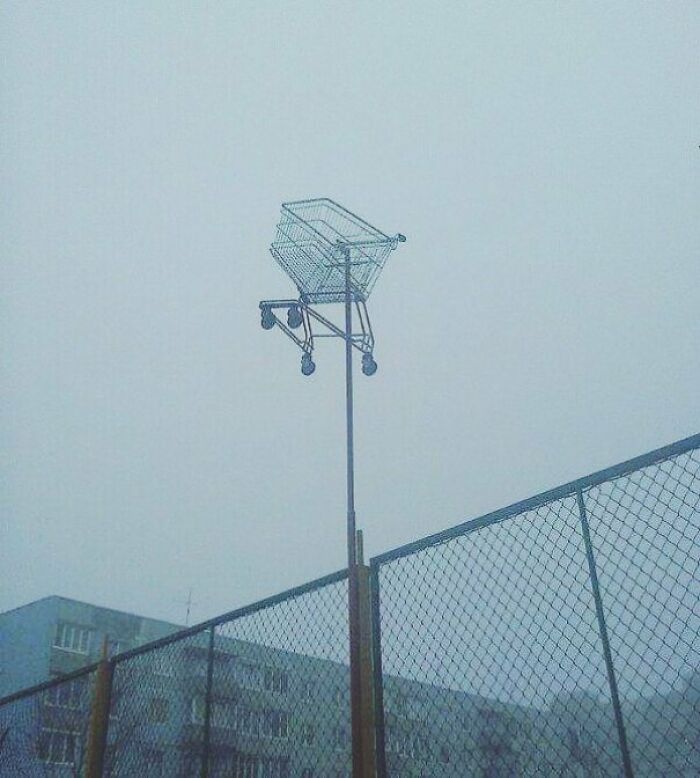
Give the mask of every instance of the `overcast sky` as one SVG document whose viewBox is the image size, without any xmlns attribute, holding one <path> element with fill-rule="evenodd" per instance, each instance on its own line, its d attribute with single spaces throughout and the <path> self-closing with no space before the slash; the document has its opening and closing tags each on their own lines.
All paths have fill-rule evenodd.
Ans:
<svg viewBox="0 0 700 778">
<path fill-rule="evenodd" d="M 389 233 L 404 232 L 409 239 L 392 255 L 370 301 L 379 373 L 356 381 L 357 507 L 368 553 L 377 553 L 698 431 L 700 257 L 700 4 L 688 3 L 302 2 L 4 2 L 0 5 L 0 162 L 2 177 L 2 463 L 0 535 L 0 611 L 54 593 L 181 623 L 190 586 L 196 621 L 343 567 L 345 555 L 343 344 L 323 342 L 313 378 L 301 377 L 298 352 L 279 332 L 260 329 L 259 299 L 291 295 L 294 289 L 268 253 L 281 201 L 329 195 Z"/>
</svg>

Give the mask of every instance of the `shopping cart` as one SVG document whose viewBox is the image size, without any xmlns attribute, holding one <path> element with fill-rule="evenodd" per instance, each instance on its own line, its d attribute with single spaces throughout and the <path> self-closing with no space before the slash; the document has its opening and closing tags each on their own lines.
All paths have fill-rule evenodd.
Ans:
<svg viewBox="0 0 700 778">
<path fill-rule="evenodd" d="M 301 370 L 304 375 L 310 375 L 316 369 L 313 361 L 314 339 L 321 337 L 336 337 L 349 338 L 353 346 L 362 353 L 362 370 L 367 375 L 372 375 L 378 369 L 373 355 L 374 341 L 366 303 L 389 255 L 405 237 L 400 234 L 388 236 L 329 198 L 321 198 L 283 203 L 274 241 L 269 249 L 273 256 L 298 289 L 299 297 L 293 300 L 265 300 L 260 303 L 261 323 L 265 330 L 277 326 L 298 345 L 302 352 Z M 357 314 L 358 328 L 349 334 L 313 307 L 318 304 L 349 303 L 353 305 Z M 278 318 L 276 311 L 286 308 L 286 324 Z M 303 338 L 292 331 L 303 327 Z"/>
</svg>

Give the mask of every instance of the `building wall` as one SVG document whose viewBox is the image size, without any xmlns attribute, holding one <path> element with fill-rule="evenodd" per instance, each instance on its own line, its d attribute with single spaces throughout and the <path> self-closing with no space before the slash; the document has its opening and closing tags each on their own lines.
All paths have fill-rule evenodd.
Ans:
<svg viewBox="0 0 700 778">
<path fill-rule="evenodd" d="M 182 629 L 177 625 L 55 596 L 51 596 L 7 612 L 0 614 L 0 697 L 75 670 L 97 661 L 101 656 L 103 644 L 107 640 L 110 655 L 147 643 Z M 56 645 L 61 624 L 73 630 L 84 630 L 88 636 L 86 645 L 60 647 Z"/>
<path fill-rule="evenodd" d="M 56 598 L 48 597 L 25 606 L 0 614 L 0 697 L 10 694 L 21 689 L 41 682 L 47 679 L 55 617 Z"/>
</svg>

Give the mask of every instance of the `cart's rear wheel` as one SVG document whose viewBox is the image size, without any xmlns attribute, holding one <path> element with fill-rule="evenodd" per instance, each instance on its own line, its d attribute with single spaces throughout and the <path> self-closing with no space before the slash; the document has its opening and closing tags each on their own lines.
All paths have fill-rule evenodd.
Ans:
<svg viewBox="0 0 700 778">
<path fill-rule="evenodd" d="M 261 325 L 263 329 L 268 330 L 272 329 L 275 325 L 276 321 L 276 317 L 274 313 L 271 308 L 263 308 L 261 311 Z"/>
<path fill-rule="evenodd" d="M 301 310 L 295 306 L 291 306 L 287 311 L 287 322 L 289 327 L 293 329 L 300 327 L 303 322 L 303 318 Z"/>
<path fill-rule="evenodd" d="M 301 359 L 301 371 L 303 375 L 308 376 L 312 374 L 315 370 L 316 366 L 312 359 L 310 354 L 304 353 Z"/>
</svg>

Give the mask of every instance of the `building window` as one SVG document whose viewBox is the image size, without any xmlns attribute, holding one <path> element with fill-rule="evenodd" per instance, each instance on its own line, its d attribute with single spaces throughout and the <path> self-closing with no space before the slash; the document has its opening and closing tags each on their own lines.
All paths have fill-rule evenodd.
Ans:
<svg viewBox="0 0 700 778">
<path fill-rule="evenodd" d="M 107 646 L 108 650 L 108 656 L 113 657 L 127 650 L 127 646 L 124 641 L 110 639 Z"/>
<path fill-rule="evenodd" d="M 50 729 L 43 729 L 39 739 L 39 756 L 42 761 L 53 764 L 74 765 L 76 756 L 76 745 L 77 733 L 68 731 L 62 731 Z"/>
<path fill-rule="evenodd" d="M 302 723 L 300 729 L 300 738 L 303 744 L 309 746 L 313 744 L 314 738 L 314 734 L 315 736 L 313 725 L 309 723 Z"/>
<path fill-rule="evenodd" d="M 242 706 L 237 706 L 235 712 L 235 723 L 234 728 L 244 734 L 252 735 L 257 737 L 259 732 L 259 719 L 258 712 L 249 709 Z"/>
<path fill-rule="evenodd" d="M 405 705 L 404 699 L 395 691 L 394 691 L 384 693 L 384 705 L 385 711 L 393 713 L 402 714 L 404 713 Z"/>
<path fill-rule="evenodd" d="M 206 649 L 199 650 L 199 648 L 194 646 L 188 646 L 186 650 L 188 654 L 188 672 L 192 674 L 204 677 L 208 676 L 209 660 L 209 655 Z M 214 674 L 228 672 L 230 664 L 233 658 L 230 654 L 218 651 L 212 655 L 212 666 Z"/>
<path fill-rule="evenodd" d="M 240 663 L 235 669 L 234 675 L 238 682 L 245 688 L 255 690 L 263 688 L 263 674 L 261 668 L 251 664 L 244 663 Z"/>
<path fill-rule="evenodd" d="M 289 763 L 289 757 L 267 757 L 254 754 L 237 753 L 234 759 L 232 771 L 225 774 L 234 778 L 290 778 Z"/>
<path fill-rule="evenodd" d="M 205 702 L 204 698 L 200 696 L 192 697 L 191 708 L 191 723 L 200 725 L 204 723 L 204 714 Z"/>
<path fill-rule="evenodd" d="M 302 690 L 302 698 L 308 700 L 312 700 L 315 696 L 316 688 L 316 684 L 312 681 L 308 681 L 303 683 Z"/>
<path fill-rule="evenodd" d="M 77 710 L 81 708 L 83 703 L 83 696 L 85 692 L 85 683 L 83 679 L 79 678 L 70 681 L 66 681 L 56 684 L 45 691 L 45 702 L 46 706 L 67 708 Z"/>
<path fill-rule="evenodd" d="M 313 769 L 309 768 L 304 768 L 306 769 L 303 769 L 301 774 L 301 778 L 314 778 L 314 773 Z"/>
<path fill-rule="evenodd" d="M 149 709 L 149 720 L 155 723 L 163 723 L 168 720 L 169 704 L 167 699 L 159 697 L 155 697 L 150 700 Z"/>
<path fill-rule="evenodd" d="M 275 668 L 267 667 L 264 671 L 264 687 L 266 690 L 280 693 L 286 693 L 288 688 L 288 674 L 284 671 Z"/>
<path fill-rule="evenodd" d="M 64 622 L 59 622 L 57 626 L 56 634 L 54 642 L 54 647 L 73 652 L 88 655 L 90 650 L 92 631 L 91 629 Z"/>
<path fill-rule="evenodd" d="M 228 729 L 235 728 L 235 718 L 234 711 L 230 705 L 224 702 L 217 701 L 213 701 L 211 705 L 211 725 L 217 728 Z"/>
<path fill-rule="evenodd" d="M 346 750 L 349 742 L 347 729 L 343 727 L 334 727 L 332 735 L 332 744 L 335 750 Z"/>
<path fill-rule="evenodd" d="M 288 738 L 289 720 L 288 714 L 284 711 L 270 710 L 266 710 L 262 712 L 262 733 L 264 737 L 275 738 Z"/>
<path fill-rule="evenodd" d="M 346 690 L 340 686 L 335 689 L 334 698 L 336 703 L 340 705 L 344 705 L 346 698 Z"/>
<path fill-rule="evenodd" d="M 430 755 L 430 747 L 428 741 L 424 737 L 418 736 L 413 739 L 413 757 L 419 759 L 428 759 Z"/>
<path fill-rule="evenodd" d="M 234 770 L 232 774 L 237 778 L 257 778 L 260 774 L 262 765 L 260 757 L 254 754 L 237 753 L 235 759 Z"/>
<path fill-rule="evenodd" d="M 162 751 L 154 749 L 145 749 L 143 756 L 143 762 L 145 773 L 150 778 L 160 778 L 163 774 L 164 755 Z"/>
<path fill-rule="evenodd" d="M 450 764 L 450 752 L 447 746 L 442 746 L 440 749 L 440 761 L 444 764 Z"/>
<path fill-rule="evenodd" d="M 409 735 L 392 727 L 387 727 L 386 736 L 386 750 L 397 755 L 405 757 L 413 757 L 415 756 L 413 739 Z"/>
<path fill-rule="evenodd" d="M 238 709 L 229 703 L 217 700 L 211 701 L 210 714 L 210 723 L 213 727 L 225 729 L 236 729 L 238 725 Z M 205 698 L 201 696 L 192 697 L 191 710 L 191 722 L 194 724 L 203 725 L 205 718 Z"/>
</svg>

